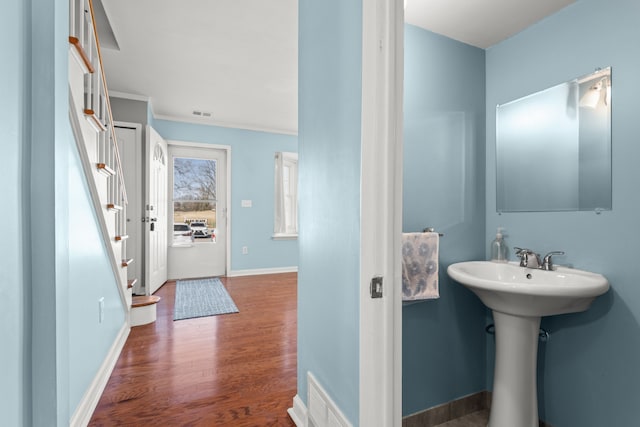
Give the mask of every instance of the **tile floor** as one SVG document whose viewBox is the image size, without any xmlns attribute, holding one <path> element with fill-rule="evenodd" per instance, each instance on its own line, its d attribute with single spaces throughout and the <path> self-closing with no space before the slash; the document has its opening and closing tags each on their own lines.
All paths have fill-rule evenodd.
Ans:
<svg viewBox="0 0 640 427">
<path fill-rule="evenodd" d="M 436 427 L 486 427 L 488 422 L 489 414 L 489 410 L 485 409 L 480 411 L 474 412 L 465 416 L 437 425 Z"/>
</svg>

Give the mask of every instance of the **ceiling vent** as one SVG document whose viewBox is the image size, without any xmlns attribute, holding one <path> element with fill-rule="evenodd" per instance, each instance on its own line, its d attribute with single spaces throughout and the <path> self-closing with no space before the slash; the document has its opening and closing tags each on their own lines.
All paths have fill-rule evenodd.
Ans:
<svg viewBox="0 0 640 427">
<path fill-rule="evenodd" d="M 194 110 L 192 113 L 193 115 L 198 117 L 211 118 L 212 116 L 212 114 L 213 113 Z"/>
</svg>

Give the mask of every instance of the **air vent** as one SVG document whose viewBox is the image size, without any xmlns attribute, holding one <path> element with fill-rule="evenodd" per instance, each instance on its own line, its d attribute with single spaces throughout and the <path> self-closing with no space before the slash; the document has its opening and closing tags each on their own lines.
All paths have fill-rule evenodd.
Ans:
<svg viewBox="0 0 640 427">
<path fill-rule="evenodd" d="M 212 113 L 208 112 L 194 110 L 192 113 L 193 115 L 199 117 L 210 118 L 212 117 Z"/>
</svg>

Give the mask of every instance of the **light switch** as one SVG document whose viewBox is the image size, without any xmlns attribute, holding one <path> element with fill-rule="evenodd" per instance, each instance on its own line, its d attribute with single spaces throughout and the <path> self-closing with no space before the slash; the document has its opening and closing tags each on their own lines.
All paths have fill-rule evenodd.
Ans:
<svg viewBox="0 0 640 427">
<path fill-rule="evenodd" d="M 252 206 L 252 200 L 242 200 L 241 202 L 241 206 L 247 208 L 251 208 Z"/>
</svg>

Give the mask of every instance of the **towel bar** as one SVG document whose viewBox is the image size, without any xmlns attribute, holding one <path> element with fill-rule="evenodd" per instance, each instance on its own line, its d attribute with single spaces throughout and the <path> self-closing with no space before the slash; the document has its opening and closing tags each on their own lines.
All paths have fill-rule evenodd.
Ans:
<svg viewBox="0 0 640 427">
<path fill-rule="evenodd" d="M 422 232 L 435 232 L 435 229 L 432 227 L 426 227 L 428 228 L 424 228 Z M 438 233 L 439 237 L 441 237 L 445 235 L 442 233 Z"/>
</svg>

